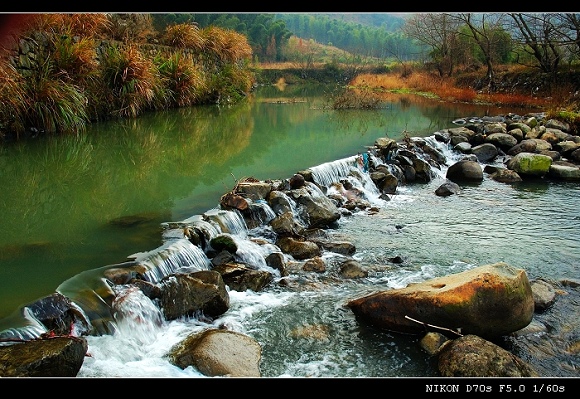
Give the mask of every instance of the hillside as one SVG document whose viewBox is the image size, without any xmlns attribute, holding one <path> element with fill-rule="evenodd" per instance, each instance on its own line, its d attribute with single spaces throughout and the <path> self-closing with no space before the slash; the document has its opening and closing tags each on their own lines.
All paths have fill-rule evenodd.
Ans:
<svg viewBox="0 0 580 399">
<path fill-rule="evenodd" d="M 412 14 L 406 13 L 316 13 L 315 16 L 324 17 L 346 23 L 359 24 L 366 26 L 385 29 L 388 32 L 396 32 L 402 27 L 405 21 L 405 17 Z M 283 14 L 279 14 L 278 17 L 285 19 Z"/>
</svg>

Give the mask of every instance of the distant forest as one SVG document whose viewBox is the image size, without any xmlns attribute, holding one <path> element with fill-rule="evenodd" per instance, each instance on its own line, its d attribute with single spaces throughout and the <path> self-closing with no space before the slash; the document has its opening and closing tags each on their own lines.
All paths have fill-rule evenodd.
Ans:
<svg viewBox="0 0 580 399">
<path fill-rule="evenodd" d="M 384 59 L 394 58 L 400 61 L 417 60 L 424 52 L 419 44 L 404 34 L 401 29 L 405 22 L 405 15 L 383 13 L 361 14 L 316 14 L 247 14 L 152 14 L 156 29 L 162 32 L 166 25 L 188 22 L 196 22 L 201 29 L 210 25 L 234 30 L 247 36 L 255 56 L 262 62 L 281 62 L 285 61 L 282 49 L 292 35 L 302 39 L 313 40 L 321 44 L 337 47 L 354 55 Z"/>
</svg>

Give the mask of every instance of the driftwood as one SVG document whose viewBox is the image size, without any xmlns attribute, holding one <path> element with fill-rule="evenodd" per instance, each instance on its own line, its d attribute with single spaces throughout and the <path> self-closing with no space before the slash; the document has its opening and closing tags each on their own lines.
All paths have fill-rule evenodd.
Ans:
<svg viewBox="0 0 580 399">
<path fill-rule="evenodd" d="M 406 315 L 405 318 L 412 321 L 423 325 L 429 327 L 442 330 L 448 331 L 453 333 L 459 336 L 463 336 L 461 333 L 461 329 L 460 331 L 459 327 L 457 331 L 447 328 L 437 326 L 422 322 L 412 318 Z"/>
</svg>

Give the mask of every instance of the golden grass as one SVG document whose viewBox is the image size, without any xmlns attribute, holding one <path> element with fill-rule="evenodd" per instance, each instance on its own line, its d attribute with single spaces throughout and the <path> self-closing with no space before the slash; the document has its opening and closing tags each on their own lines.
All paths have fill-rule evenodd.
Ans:
<svg viewBox="0 0 580 399">
<path fill-rule="evenodd" d="M 85 37 L 97 37 L 111 28 L 111 22 L 107 14 L 101 13 L 82 13 L 70 14 L 46 13 L 44 14 L 34 14 L 26 20 L 25 27 L 25 31 L 42 31 L 56 33 L 69 33 L 73 35 Z"/>
<path fill-rule="evenodd" d="M 111 91 L 113 98 L 113 114 L 122 117 L 128 117 L 133 118 L 137 116 L 144 110 L 148 109 L 153 103 L 155 99 L 155 94 L 159 92 L 158 87 L 161 83 L 156 70 L 152 61 L 144 56 L 136 46 L 127 46 L 123 48 L 111 47 L 101 62 L 102 76 L 107 86 Z"/>
<path fill-rule="evenodd" d="M 205 39 L 202 35 L 198 26 L 190 23 L 182 23 L 184 24 L 169 25 L 166 29 L 162 38 L 163 42 L 167 45 L 179 48 L 184 48 L 200 51 L 206 46 Z"/>
<path fill-rule="evenodd" d="M 252 55 L 252 50 L 245 36 L 235 31 L 214 26 L 210 26 L 201 30 L 201 35 L 205 38 L 206 46 L 206 50 L 216 58 L 223 62 L 235 63 L 244 59 L 250 59 Z"/>
<path fill-rule="evenodd" d="M 404 77 L 399 73 L 377 74 L 360 74 L 349 83 L 354 88 L 364 88 L 378 92 L 389 92 L 414 93 L 436 98 L 450 102 L 481 103 L 516 106 L 535 106 L 539 107 L 546 106 L 551 102 L 549 98 L 538 98 L 516 93 L 512 94 L 504 93 L 485 93 L 476 91 L 472 88 L 456 86 L 456 81 L 452 78 L 442 78 L 435 74 L 427 72 L 413 72 Z"/>
<path fill-rule="evenodd" d="M 177 106 L 180 107 L 190 106 L 196 104 L 201 97 L 201 94 L 206 90 L 201 67 L 195 64 L 191 55 L 175 52 L 166 60 L 159 62 L 158 68 L 166 89 L 165 99 L 171 107 Z"/>
</svg>

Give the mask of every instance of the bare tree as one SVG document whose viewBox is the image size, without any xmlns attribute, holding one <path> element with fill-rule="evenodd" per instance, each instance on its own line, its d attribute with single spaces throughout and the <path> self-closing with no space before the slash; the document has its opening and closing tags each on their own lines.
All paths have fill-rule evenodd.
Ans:
<svg viewBox="0 0 580 399">
<path fill-rule="evenodd" d="M 570 13 L 563 13 L 561 14 L 556 14 L 554 19 L 555 23 L 555 30 L 559 36 L 560 45 L 564 47 L 572 60 L 577 60 L 580 56 L 580 14 Z"/>
<path fill-rule="evenodd" d="M 556 22 L 560 15 L 548 13 L 508 13 L 514 23 L 513 36 L 522 46 L 523 50 L 531 55 L 538 62 L 538 66 L 543 72 L 556 74 L 560 62 L 562 58 L 562 49 L 560 46 L 558 38 L 560 35 L 556 27 Z"/>
<path fill-rule="evenodd" d="M 407 19 L 403 28 L 403 32 L 408 36 L 422 43 L 431 49 L 430 55 L 435 64 L 440 76 L 451 76 L 455 65 L 455 58 L 458 50 L 457 31 L 457 20 L 444 13 L 418 13 Z"/>
<path fill-rule="evenodd" d="M 472 39 L 480 50 L 483 56 L 483 60 L 487 68 L 486 75 L 486 81 L 489 91 L 493 91 L 494 79 L 495 75 L 494 68 L 495 59 L 499 53 L 499 48 L 504 42 L 504 36 L 500 34 L 503 32 L 503 20 L 506 14 L 500 13 L 483 14 L 463 13 L 449 14 L 449 17 L 457 20 L 459 24 L 466 26 L 469 33 L 469 39 Z M 461 35 L 462 30 L 458 30 Z"/>
</svg>

